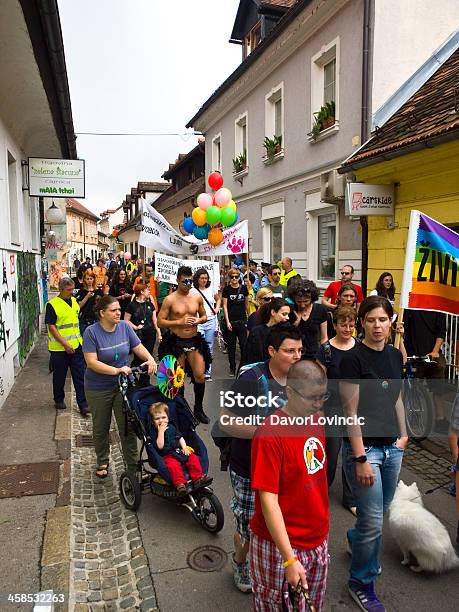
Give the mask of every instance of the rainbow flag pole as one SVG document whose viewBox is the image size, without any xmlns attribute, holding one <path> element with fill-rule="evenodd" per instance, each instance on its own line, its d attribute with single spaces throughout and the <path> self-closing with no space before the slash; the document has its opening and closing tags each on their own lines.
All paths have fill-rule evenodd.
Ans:
<svg viewBox="0 0 459 612">
<path fill-rule="evenodd" d="M 410 220 L 400 302 L 400 308 L 437 311 L 459 315 L 459 277 L 458 273 L 459 257 L 459 234 L 417 210 L 412 210 Z"/>
</svg>

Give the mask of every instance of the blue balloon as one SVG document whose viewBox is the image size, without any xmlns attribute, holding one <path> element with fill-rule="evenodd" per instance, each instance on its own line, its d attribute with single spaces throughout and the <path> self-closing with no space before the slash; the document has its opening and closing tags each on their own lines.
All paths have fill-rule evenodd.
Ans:
<svg viewBox="0 0 459 612">
<path fill-rule="evenodd" d="M 191 216 L 184 218 L 183 225 L 183 229 L 187 232 L 191 234 L 194 230 L 196 226 Z"/>
<path fill-rule="evenodd" d="M 206 239 L 211 228 L 211 226 L 210 225 L 206 223 L 205 225 L 200 227 L 196 226 L 193 230 L 193 235 L 197 238 L 201 240 Z"/>
</svg>

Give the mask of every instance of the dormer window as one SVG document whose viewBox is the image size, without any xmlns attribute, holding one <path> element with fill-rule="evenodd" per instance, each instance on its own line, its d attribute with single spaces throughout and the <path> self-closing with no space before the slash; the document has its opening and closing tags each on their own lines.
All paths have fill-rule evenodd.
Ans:
<svg viewBox="0 0 459 612">
<path fill-rule="evenodd" d="M 244 38 L 244 60 L 257 46 L 261 40 L 261 22 L 260 20 Z"/>
</svg>

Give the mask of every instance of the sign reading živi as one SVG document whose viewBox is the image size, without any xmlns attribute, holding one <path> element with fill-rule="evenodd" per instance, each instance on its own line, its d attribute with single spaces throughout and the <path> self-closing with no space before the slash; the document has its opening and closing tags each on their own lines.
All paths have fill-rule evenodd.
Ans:
<svg viewBox="0 0 459 612">
<path fill-rule="evenodd" d="M 85 198 L 85 166 L 84 160 L 54 159 L 35 158 L 30 157 L 28 160 L 28 171 L 29 195 L 33 197 L 76 198 Z"/>
<path fill-rule="evenodd" d="M 347 183 L 345 207 L 345 214 L 349 216 L 368 216 L 372 215 L 391 216 L 394 214 L 394 185 L 383 185 L 360 183 Z"/>
<path fill-rule="evenodd" d="M 206 260 L 182 259 L 155 252 L 155 278 L 170 284 L 176 284 L 177 280 L 177 271 L 180 266 L 190 266 L 194 274 L 199 269 L 203 268 L 208 272 L 213 293 L 217 293 L 220 282 L 220 270 L 219 263 Z"/>
</svg>

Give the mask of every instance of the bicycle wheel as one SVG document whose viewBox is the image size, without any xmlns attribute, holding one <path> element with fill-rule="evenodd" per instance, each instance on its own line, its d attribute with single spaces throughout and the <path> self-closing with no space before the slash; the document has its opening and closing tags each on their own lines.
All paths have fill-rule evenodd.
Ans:
<svg viewBox="0 0 459 612">
<path fill-rule="evenodd" d="M 409 437 L 420 440 L 424 439 L 431 433 L 434 419 L 434 409 L 431 397 L 426 387 L 420 379 L 413 379 L 406 381 L 403 390 L 403 398 L 405 409 L 407 431 Z"/>
</svg>

